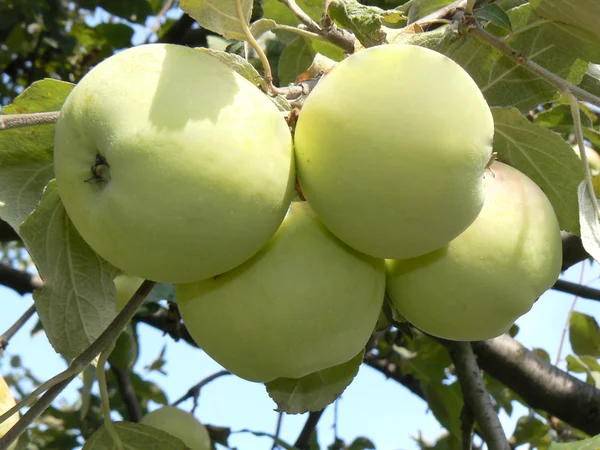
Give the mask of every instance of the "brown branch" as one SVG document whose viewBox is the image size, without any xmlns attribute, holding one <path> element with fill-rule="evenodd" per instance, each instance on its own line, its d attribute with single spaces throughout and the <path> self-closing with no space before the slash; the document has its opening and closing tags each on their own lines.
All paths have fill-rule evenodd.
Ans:
<svg viewBox="0 0 600 450">
<path fill-rule="evenodd" d="M 46 112 L 26 114 L 12 114 L 8 115 L 0 114 L 0 130 L 12 129 L 16 128 L 39 125 L 51 124 L 56 123 L 60 114 L 60 111 L 56 111 L 52 112 Z"/>
<path fill-rule="evenodd" d="M 188 399 L 192 397 L 194 404 L 192 412 L 197 408 L 198 399 L 200 394 L 201 389 L 208 384 L 217 379 L 224 376 L 231 375 L 231 372 L 226 370 L 222 370 L 209 376 L 202 380 L 198 383 L 190 388 L 187 393 L 180 397 L 179 399 L 172 403 L 172 406 L 176 406 Z"/>
<path fill-rule="evenodd" d="M 111 364 L 111 369 L 116 379 L 119 391 L 128 415 L 127 420 L 133 422 L 139 422 L 142 418 L 142 411 L 129 373 Z"/>
<path fill-rule="evenodd" d="M 465 402 L 465 403 L 472 412 L 479 426 L 482 436 L 490 450 L 510 450 L 509 444 L 493 406 L 490 395 L 486 390 L 481 372 L 470 344 L 466 342 L 441 341 L 447 348 L 454 364 Z"/>
<path fill-rule="evenodd" d="M 576 283 L 571 282 L 564 280 L 558 280 L 551 289 L 562 292 L 575 295 L 581 298 L 584 298 L 592 300 L 600 301 L 600 290 Z"/>
<path fill-rule="evenodd" d="M 306 422 L 297 439 L 294 445 L 294 447 L 300 450 L 307 450 L 310 448 L 310 444 L 311 438 L 320 419 L 325 409 L 322 409 L 318 411 L 314 411 L 310 412 Z"/>
<path fill-rule="evenodd" d="M 471 343 L 478 358 L 478 363 L 484 370 L 523 398 L 531 407 L 545 411 L 576 428 L 592 435 L 600 434 L 600 390 L 576 378 L 548 363 L 532 352 L 527 350 L 519 343 L 507 334 L 495 339 Z"/>
<path fill-rule="evenodd" d="M 486 31 L 479 25 L 475 24 L 467 27 L 468 33 L 492 47 L 496 49 L 533 73 L 562 92 L 568 90 L 579 99 L 600 107 L 600 98 L 562 78 L 526 57 L 517 50 L 508 45 L 505 41 L 494 36 Z"/>
<path fill-rule="evenodd" d="M 10 340 L 25 324 L 36 312 L 35 304 L 28 308 L 28 309 L 5 333 L 0 336 L 0 350 L 4 350 L 8 345 Z"/>
<path fill-rule="evenodd" d="M 37 275 L 16 269 L 6 264 L 0 264 L 0 284 L 10 288 L 22 295 L 33 292 L 34 289 L 40 289 L 44 286 L 41 278 Z"/>
</svg>

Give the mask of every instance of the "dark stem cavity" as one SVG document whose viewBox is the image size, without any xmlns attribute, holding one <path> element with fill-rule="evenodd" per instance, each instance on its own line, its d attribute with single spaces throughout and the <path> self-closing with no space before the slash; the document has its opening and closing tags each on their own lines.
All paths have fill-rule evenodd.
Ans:
<svg viewBox="0 0 600 450">
<path fill-rule="evenodd" d="M 97 154 L 95 164 L 91 166 L 91 170 L 92 176 L 88 179 L 84 180 L 84 182 L 93 183 L 104 183 L 110 181 L 110 166 L 104 156 Z"/>
</svg>

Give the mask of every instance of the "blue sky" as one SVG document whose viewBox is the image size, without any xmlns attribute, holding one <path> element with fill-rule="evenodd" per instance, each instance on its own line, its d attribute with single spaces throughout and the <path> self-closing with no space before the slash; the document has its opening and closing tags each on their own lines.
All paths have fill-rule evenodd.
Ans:
<svg viewBox="0 0 600 450">
<path fill-rule="evenodd" d="M 418 448 L 412 439 L 421 432 L 426 439 L 433 441 L 443 431 L 433 416 L 427 409 L 427 404 L 393 381 L 387 380 L 373 369 L 362 367 L 357 377 L 338 402 L 337 434 L 347 442 L 358 436 L 367 436 L 375 443 L 378 450 L 412 450 Z M 275 404 L 271 401 L 262 385 L 248 382 L 229 375 L 216 381 L 204 388 L 196 414 L 201 421 L 220 426 L 230 427 L 234 430 L 251 429 L 256 431 L 273 432 L 276 424 Z M 140 325 L 141 354 L 135 370 L 141 371 L 155 359 L 166 343 L 167 375 L 154 372 L 142 376 L 154 381 L 165 390 L 170 401 L 174 401 L 200 380 L 222 368 L 202 352 L 183 343 L 177 343 L 148 326 Z M 555 360 L 573 296 L 550 291 L 536 303 L 532 310 L 517 322 L 520 327 L 519 340 L 529 348 L 542 347 Z M 32 319 L 14 338 L 0 361 L 0 373 L 10 373 L 10 356 L 19 355 L 24 366 L 30 368 L 38 378 L 45 380 L 67 367 L 61 357 L 55 353 L 43 334 L 29 336 L 36 321 Z M 0 333 L 5 330 L 32 304 L 31 296 L 20 296 L 8 289 L 0 287 L 0 303 L 3 313 L 0 317 Z M 244 449 L 269 450 L 273 443 L 267 438 L 259 438 L 246 434 L 235 434 L 230 441 L 231 445 Z M 281 436 L 287 442 L 293 443 L 306 420 L 306 416 L 285 416 Z M 333 441 L 334 407 L 329 407 L 319 423 L 320 442 L 324 448 Z M 501 419 L 507 433 L 512 433 L 516 420 L 528 411 L 518 406 L 510 418 L 503 414 Z M 598 306 L 593 301 L 579 300 L 576 310 L 597 316 Z M 579 282 L 583 265 L 579 264 L 562 275 L 567 280 Z M 599 274 L 597 266 L 593 268 L 586 262 L 583 279 L 587 282 L 597 279 Z M 75 400 L 80 383 L 77 379 L 64 393 L 70 401 Z M 134 44 L 142 43 L 148 34 L 143 27 L 135 26 Z M 99 10 L 90 20 L 90 24 L 102 21 L 106 15 Z M 562 352 L 563 357 L 570 353 L 568 337 Z M 190 401 L 180 405 L 184 408 L 191 408 Z M 150 18 L 146 24 L 152 26 L 155 18 Z"/>
</svg>

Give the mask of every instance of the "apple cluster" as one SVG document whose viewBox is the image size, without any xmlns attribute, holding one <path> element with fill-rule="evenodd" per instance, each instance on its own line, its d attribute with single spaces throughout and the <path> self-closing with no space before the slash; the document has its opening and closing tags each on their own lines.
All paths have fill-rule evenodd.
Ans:
<svg viewBox="0 0 600 450">
<path fill-rule="evenodd" d="M 349 361 L 365 347 L 380 315 L 386 290 L 397 313 L 426 333 L 452 340 L 483 340 L 503 334 L 559 276 L 562 255 L 559 225 L 553 208 L 541 189 L 521 172 L 492 158 L 494 126 L 492 114 L 477 84 L 459 65 L 438 52 L 412 45 L 385 45 L 359 51 L 335 66 L 310 93 L 300 113 L 293 137 L 283 115 L 269 98 L 246 79 L 208 53 L 175 45 L 151 44 L 128 49 L 100 63 L 75 87 L 62 109 L 55 137 L 55 170 L 59 192 L 70 219 L 85 241 L 102 257 L 127 274 L 117 282 L 121 305 L 144 279 L 176 284 L 176 299 L 183 320 L 197 344 L 225 368 L 250 381 L 267 382 L 277 378 L 296 378 Z M 296 180 L 306 201 L 294 199 Z"/>
</svg>

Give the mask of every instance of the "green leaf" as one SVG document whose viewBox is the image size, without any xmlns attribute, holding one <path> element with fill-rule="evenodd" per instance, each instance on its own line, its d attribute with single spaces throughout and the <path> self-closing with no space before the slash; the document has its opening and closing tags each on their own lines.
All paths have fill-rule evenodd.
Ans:
<svg viewBox="0 0 600 450">
<path fill-rule="evenodd" d="M 524 417 L 519 418 L 513 436 L 516 446 L 528 443 L 531 444 L 531 448 L 546 448 L 552 440 L 549 434 L 550 429 L 548 425 L 535 417 L 524 416 Z"/>
<path fill-rule="evenodd" d="M 574 442 L 562 443 L 552 442 L 547 450 L 594 450 L 600 447 L 600 435 L 598 435 L 593 437 L 586 439 Z"/>
<path fill-rule="evenodd" d="M 558 132 L 568 132 L 574 130 L 573 118 L 571 112 L 570 106 L 565 104 L 561 104 L 553 107 L 536 115 L 534 121 L 536 125 L 551 129 Z M 582 125 L 585 127 L 592 127 L 593 125 L 591 119 L 586 115 L 582 113 L 581 118 Z"/>
<path fill-rule="evenodd" d="M 116 422 L 114 426 L 121 441 L 128 450 L 189 450 L 187 446 L 179 439 L 165 432 L 152 427 L 128 422 Z M 104 425 L 98 430 L 88 439 L 83 447 L 83 450 L 117 450 L 120 448 L 116 444 Z"/>
<path fill-rule="evenodd" d="M 386 42 L 386 35 L 381 29 L 383 16 L 385 18 L 386 11 L 376 7 L 363 5 L 355 0 L 335 0 L 329 5 L 328 12 L 331 17 L 344 28 L 349 30 L 353 33 L 363 46 L 368 47 L 382 44 Z"/>
<path fill-rule="evenodd" d="M 309 39 L 300 36 L 285 48 L 280 56 L 278 70 L 280 85 L 284 86 L 294 82 L 298 76 L 309 68 L 312 63 L 315 53 Z"/>
<path fill-rule="evenodd" d="M 88 246 L 75 229 L 68 218 L 59 196 L 54 179 L 48 184 L 39 205 L 21 226 L 21 235 L 34 262 L 45 284 L 43 290 L 36 290 L 33 295 L 38 313 L 50 342 L 57 352 L 68 358 L 76 357 L 95 340 L 106 328 L 116 315 L 116 290 L 112 280 L 117 275 L 118 270 L 103 260 Z"/>
<path fill-rule="evenodd" d="M 600 364 L 596 358 L 588 355 L 584 355 L 579 357 L 574 355 L 569 355 L 566 357 L 567 365 L 567 370 L 577 373 L 585 373 L 588 375 L 587 380 L 588 383 L 593 385 L 598 388 L 600 385 Z"/>
<path fill-rule="evenodd" d="M 241 40 L 245 40 L 246 36 L 244 32 L 244 21 L 246 26 L 249 24 L 253 5 L 252 0 L 180 0 L 180 8 L 197 21 L 200 26 L 223 36 L 228 39 Z M 237 5 L 237 1 L 241 2 L 243 17 L 243 23 L 238 14 Z"/>
<path fill-rule="evenodd" d="M 589 68 L 582 80 L 582 81 L 578 86 L 597 96 L 600 96 L 600 65 L 597 65 L 590 63 Z"/>
<path fill-rule="evenodd" d="M 580 355 L 589 355 L 597 358 L 600 357 L 600 331 L 597 323 L 594 317 L 578 312 L 573 312 L 570 319 L 569 334 L 571 346 L 575 354 Z"/>
<path fill-rule="evenodd" d="M 460 386 L 458 382 L 448 385 L 438 382 L 423 383 L 424 391 L 429 407 L 440 424 L 449 431 L 451 435 L 460 439 L 461 435 L 461 423 L 460 416 L 464 403 Z"/>
<path fill-rule="evenodd" d="M 448 26 L 431 32 L 399 36 L 398 43 L 406 42 L 425 46 L 443 53 L 461 65 L 477 83 L 490 106 L 511 106 L 523 111 L 528 111 L 545 102 L 557 100 L 561 93 L 554 87 L 517 63 L 514 59 L 505 56 L 490 46 L 471 36 L 464 37 L 458 35 Z M 506 40 L 506 42 L 525 56 L 572 83 L 579 84 L 588 68 L 588 63 L 580 59 L 575 49 L 585 48 L 591 51 L 600 51 L 600 46 L 589 49 L 588 43 L 582 41 L 579 36 L 556 26 L 551 22 L 542 20 L 533 12 L 528 3 L 507 12 L 514 30 L 508 37 L 506 29 L 489 24 L 486 30 Z"/>
<path fill-rule="evenodd" d="M 115 346 L 108 359 L 109 363 L 114 366 L 123 371 L 130 371 L 133 367 L 137 360 L 139 355 L 139 347 L 137 337 L 132 324 L 130 322 L 119 336 L 115 344 Z"/>
<path fill-rule="evenodd" d="M 600 37 L 600 27 L 597 20 L 600 16 L 600 3 L 596 0 L 579 0 L 575 1 L 569 0 L 531 0 L 530 2 L 536 13 L 543 17 L 572 25 Z"/>
<path fill-rule="evenodd" d="M 240 56 L 232 53 L 204 48 L 198 48 L 197 50 L 211 55 L 218 59 L 255 85 L 266 91 L 268 88 L 264 79 L 254 67 L 246 60 Z"/>
<path fill-rule="evenodd" d="M 361 351 L 357 356 L 342 364 L 310 374 L 299 379 L 285 378 L 279 378 L 265 384 L 268 394 L 277 405 L 277 411 L 289 414 L 300 414 L 310 411 L 318 411 L 335 401 L 343 392 L 356 376 L 363 359 L 364 351 Z"/>
<path fill-rule="evenodd" d="M 474 16 L 480 19 L 488 21 L 495 25 L 506 29 L 512 32 L 512 25 L 509 17 L 503 9 L 496 4 L 492 3 L 493 4 L 488 4 L 474 12 Z"/>
<path fill-rule="evenodd" d="M 45 185 L 54 177 L 53 162 L 54 124 L 34 126 L 0 131 L 0 218 L 6 221 L 17 231 L 24 220 L 35 208 L 39 202 Z M 6 106 L 2 109 L 2 114 L 21 114 L 39 112 L 58 111 L 73 88 L 73 84 L 47 79 L 34 83 L 14 100 L 13 104 Z"/>
<path fill-rule="evenodd" d="M 578 188 L 578 194 L 581 236 L 582 243 L 584 248 L 596 261 L 600 261 L 600 223 L 595 204 L 600 205 L 595 195 L 591 195 L 584 181 L 582 181 Z"/>
<path fill-rule="evenodd" d="M 411 4 L 408 10 L 408 24 L 412 23 L 432 13 L 437 11 L 453 2 L 453 0 L 414 0 Z"/>
<path fill-rule="evenodd" d="M 522 172 L 538 184 L 548 197 L 557 215 L 561 229 L 578 234 L 579 230 L 579 224 L 577 196 L 577 188 L 583 177 L 581 162 L 573 150 L 560 136 L 553 132 L 533 124 L 520 114 L 516 108 L 492 108 L 495 126 L 495 132 L 493 146 L 500 160 L 507 163 Z"/>
</svg>

